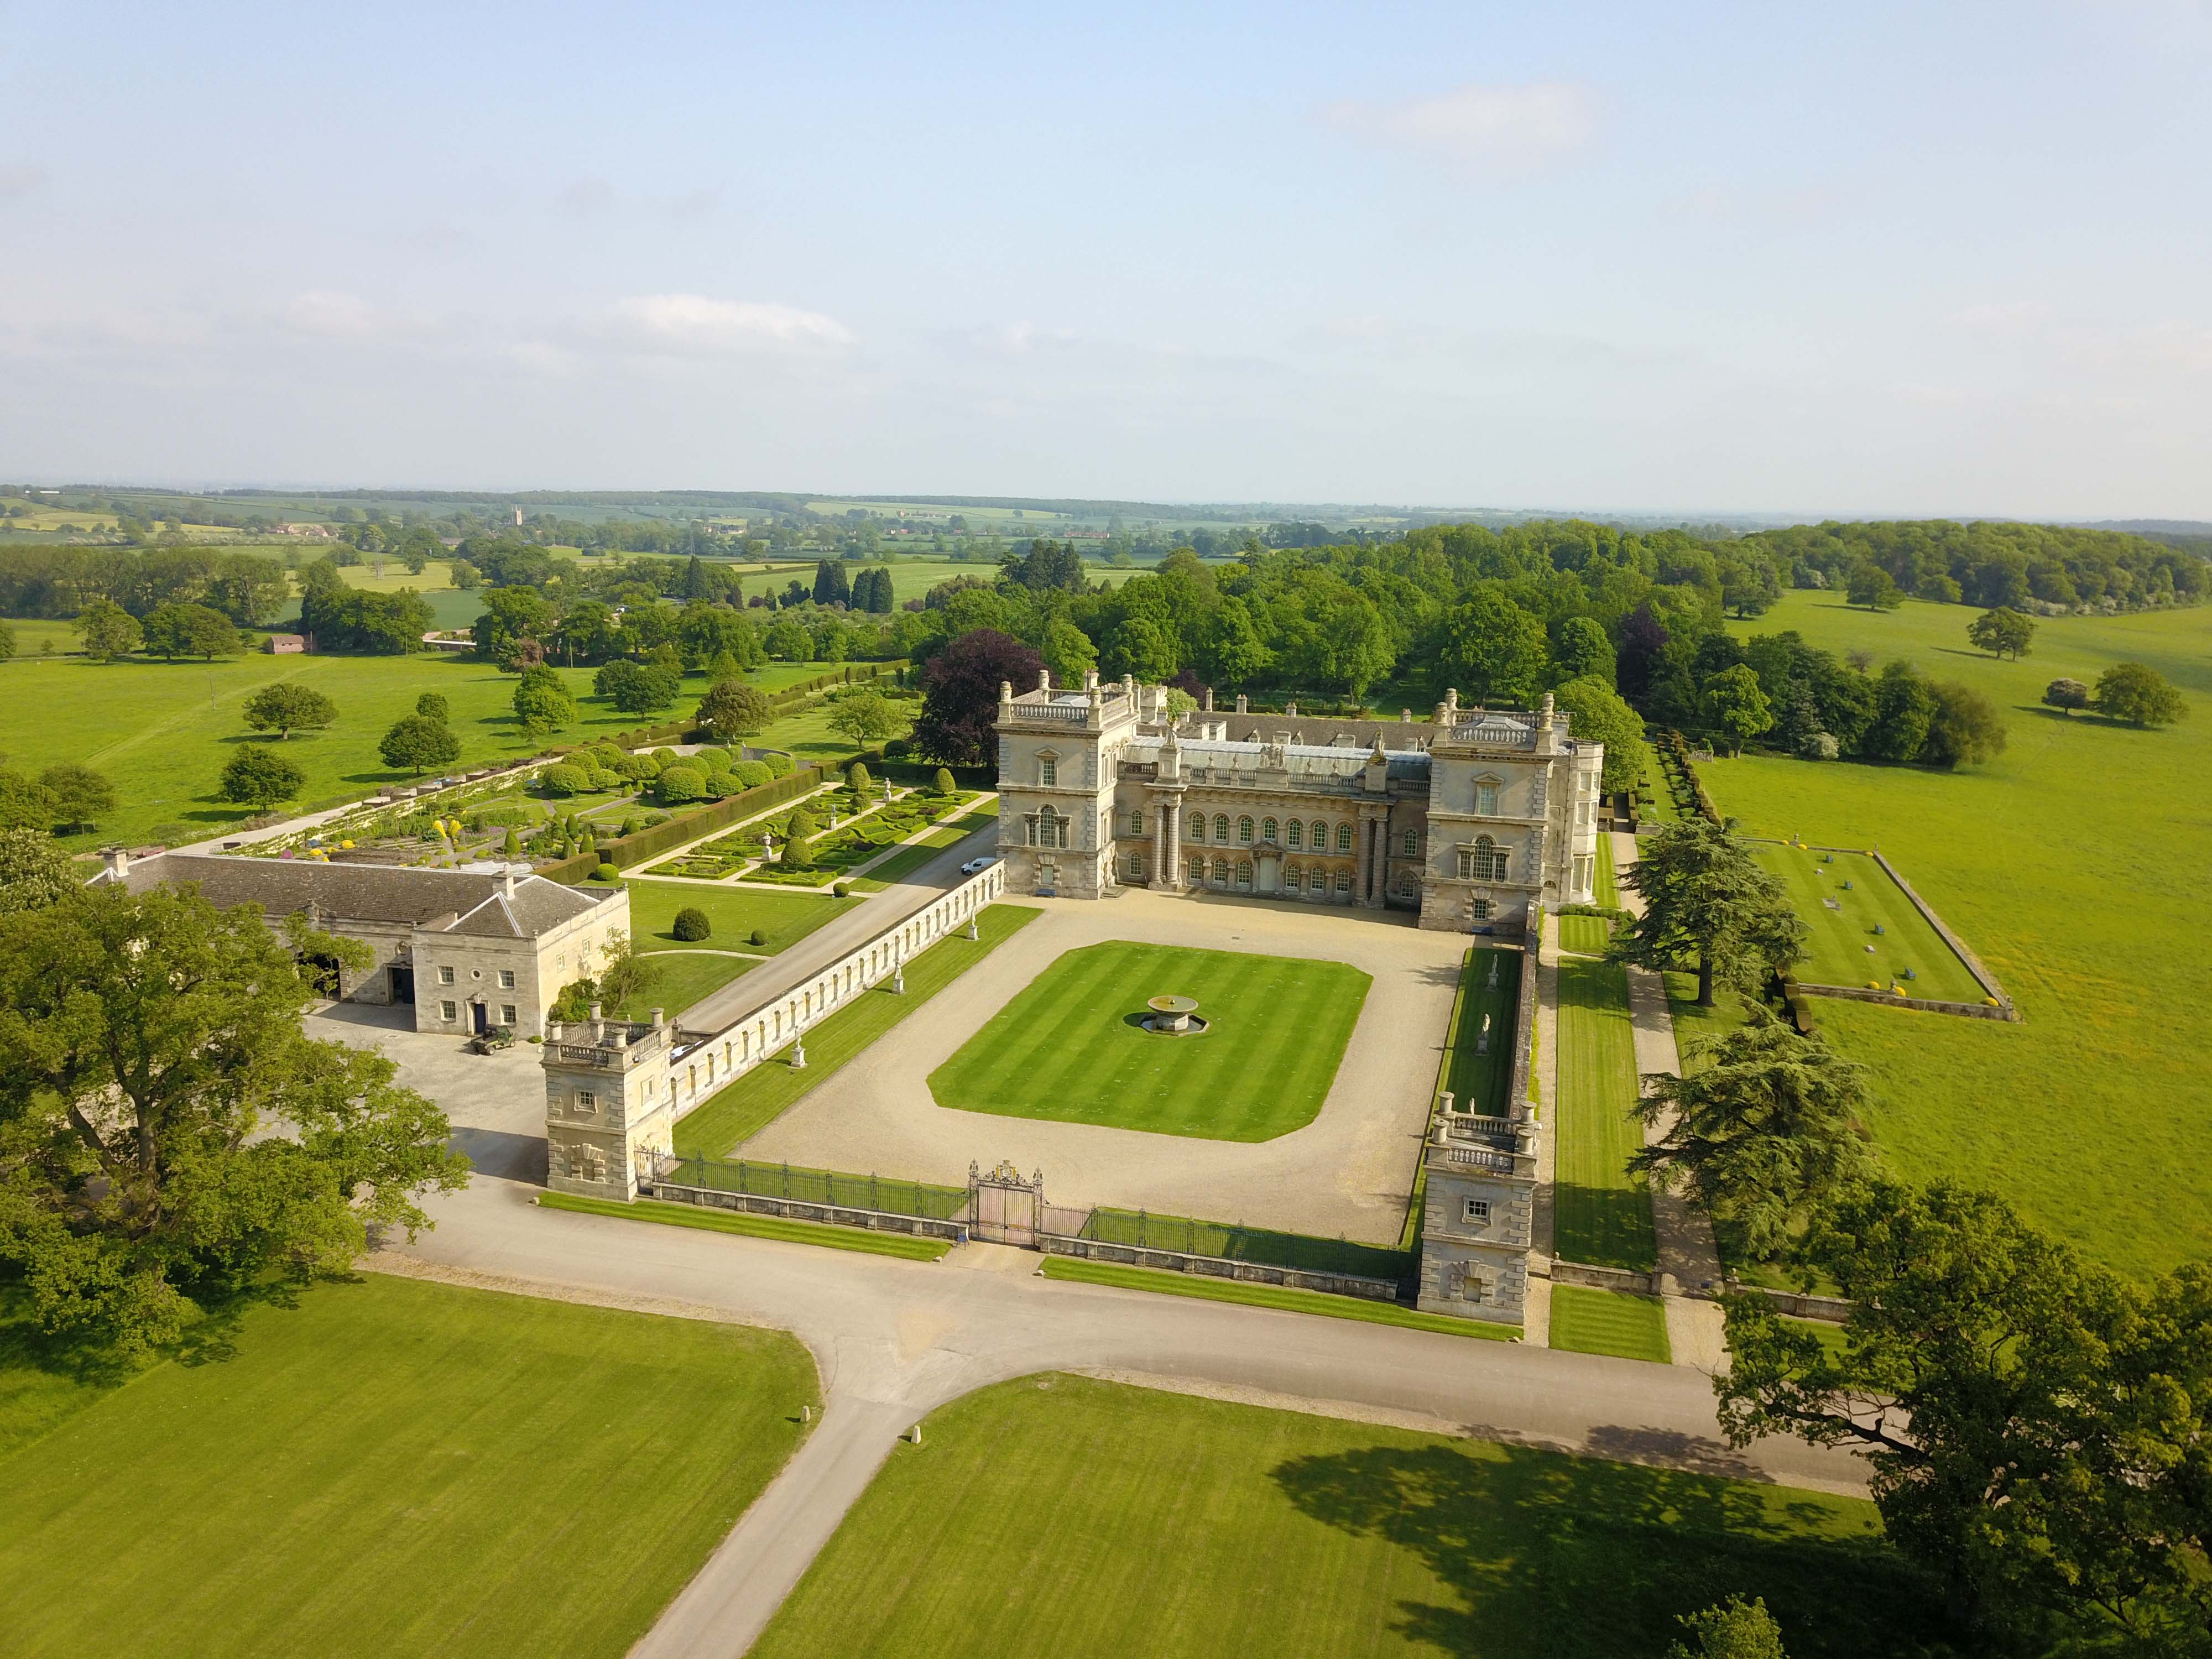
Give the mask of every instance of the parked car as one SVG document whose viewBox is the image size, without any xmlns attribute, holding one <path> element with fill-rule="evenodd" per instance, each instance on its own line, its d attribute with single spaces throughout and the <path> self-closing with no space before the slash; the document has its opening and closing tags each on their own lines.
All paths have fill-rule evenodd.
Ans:
<svg viewBox="0 0 2212 1659">
<path fill-rule="evenodd" d="M 465 1046 L 467 1052 L 483 1054 L 512 1047 L 515 1040 L 513 1030 L 504 1025 L 493 1027 L 471 1037 Z"/>
<path fill-rule="evenodd" d="M 970 860 L 960 866 L 960 873 L 964 876 L 973 876 L 988 868 L 999 861 L 995 856 L 983 856 Z"/>
</svg>

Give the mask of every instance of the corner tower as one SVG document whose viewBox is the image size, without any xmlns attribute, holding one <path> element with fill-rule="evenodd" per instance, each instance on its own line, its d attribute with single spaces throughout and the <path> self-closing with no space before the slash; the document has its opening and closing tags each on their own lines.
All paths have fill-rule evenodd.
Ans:
<svg viewBox="0 0 2212 1659">
<path fill-rule="evenodd" d="M 1139 728 L 1137 702 L 1127 683 L 1103 686 L 1093 671 L 1080 691 L 1054 689 L 1048 671 L 1041 671 L 1036 688 L 1018 695 L 1003 682 L 997 720 L 1000 855 L 1007 866 L 1007 890 L 1084 898 L 1104 897 L 1115 886 L 1113 800 L 1121 754 Z"/>
</svg>

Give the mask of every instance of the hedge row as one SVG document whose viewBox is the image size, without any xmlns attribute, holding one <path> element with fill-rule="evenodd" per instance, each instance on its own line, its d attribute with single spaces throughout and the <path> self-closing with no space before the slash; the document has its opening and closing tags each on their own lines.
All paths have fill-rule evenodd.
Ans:
<svg viewBox="0 0 2212 1659">
<path fill-rule="evenodd" d="M 695 811 L 607 842 L 589 854 L 581 854 L 536 872 L 550 879 L 567 883 L 585 880 L 603 862 L 623 869 L 641 863 L 726 825 L 810 793 L 840 776 L 843 763 L 825 763 L 796 769 L 787 776 L 726 798 Z"/>
<path fill-rule="evenodd" d="M 1661 732 L 1658 750 L 1668 785 L 1674 794 L 1678 813 L 1684 805 L 1677 785 L 1686 784 L 1695 811 L 1712 823 L 1721 823 L 1721 818 L 1695 768 L 1686 740 L 1679 731 L 1670 730 Z"/>
</svg>

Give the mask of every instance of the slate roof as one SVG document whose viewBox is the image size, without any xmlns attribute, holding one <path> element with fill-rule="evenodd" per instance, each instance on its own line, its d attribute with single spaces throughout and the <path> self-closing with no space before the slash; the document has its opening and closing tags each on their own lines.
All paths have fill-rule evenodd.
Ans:
<svg viewBox="0 0 2212 1659">
<path fill-rule="evenodd" d="M 330 920 L 407 925 L 480 937 L 533 938 L 609 902 L 619 888 L 595 891 L 570 888 L 535 875 L 516 877 L 513 896 L 506 895 L 504 875 L 441 869 L 170 852 L 132 862 L 124 874 L 124 884 L 135 894 L 161 884 L 194 884 L 210 902 L 224 909 L 251 902 L 271 915 L 291 915 L 314 904 Z"/>
</svg>

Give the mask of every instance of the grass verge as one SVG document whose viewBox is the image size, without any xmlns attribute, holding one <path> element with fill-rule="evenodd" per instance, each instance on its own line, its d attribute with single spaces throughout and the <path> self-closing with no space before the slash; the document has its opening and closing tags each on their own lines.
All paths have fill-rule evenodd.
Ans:
<svg viewBox="0 0 2212 1659">
<path fill-rule="evenodd" d="M 1662 1364 L 1672 1363 L 1663 1305 L 1657 1298 L 1585 1286 L 1555 1285 L 1552 1291 L 1548 1346 L 1556 1349 Z"/>
<path fill-rule="evenodd" d="M 906 964 L 904 995 L 880 984 L 860 995 L 805 1033 L 808 1065 L 794 1070 L 780 1054 L 744 1073 L 676 1125 L 676 1150 L 683 1154 L 720 1158 L 761 1129 L 1040 914 L 1034 908 L 1003 904 L 988 907 L 977 917 L 979 939 L 972 942 L 960 933 L 941 939 Z"/>
<path fill-rule="evenodd" d="M 1647 1186 L 1627 1173 L 1627 1160 L 1642 1144 L 1642 1128 L 1631 1115 L 1638 1088 L 1626 969 L 1616 963 L 1568 960 L 1558 969 L 1559 1100 L 1554 1125 L 1557 1144 L 1555 1231 L 1557 1254 L 1567 1261 L 1645 1272 L 1656 1267 L 1656 1240 Z"/>
<path fill-rule="evenodd" d="M 1519 1337 L 1517 1328 L 1427 1314 L 1398 1305 L 1298 1288 L 1217 1279 L 1208 1275 L 1183 1273 L 1056 1256 L 1046 1257 L 1042 1273 L 1045 1278 L 1242 1304 L 1463 1336 L 1509 1340 Z"/>
<path fill-rule="evenodd" d="M 1682 1633 L 1679 1618 L 1733 1594 L 1765 1599 L 1795 1659 L 1931 1654 L 1942 1623 L 1938 1596 L 1885 1542 L 1871 1504 L 1814 1492 L 1047 1375 L 981 1389 L 930 1415 L 921 1445 L 900 1443 L 752 1650 L 756 1659 L 892 1653 L 904 1659 L 969 1659 L 976 1654 L 1300 1656 L 1386 1659 L 1540 1652 L 1554 1659 L 1659 1656 Z"/>
<path fill-rule="evenodd" d="M 0 1516 L 0 1624 L 10 1654 L 133 1654 L 253 1659 L 310 1655 L 384 1659 L 486 1651 L 621 1659 L 800 1443 L 799 1407 L 820 1401 L 814 1370 L 802 1346 L 786 1334 L 371 1275 L 247 1308 L 185 1360 L 158 1364 L 56 1419 L 6 1460 Z"/>
<path fill-rule="evenodd" d="M 538 1197 L 540 1207 L 921 1261 L 939 1260 L 951 1247 L 946 1241 L 641 1199 L 628 1204 L 548 1192 Z"/>
</svg>

